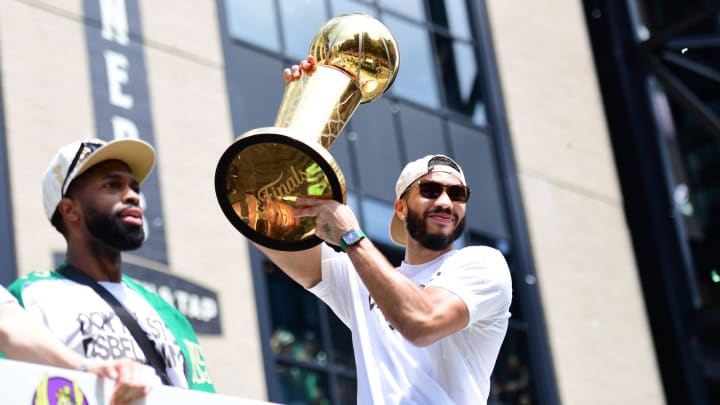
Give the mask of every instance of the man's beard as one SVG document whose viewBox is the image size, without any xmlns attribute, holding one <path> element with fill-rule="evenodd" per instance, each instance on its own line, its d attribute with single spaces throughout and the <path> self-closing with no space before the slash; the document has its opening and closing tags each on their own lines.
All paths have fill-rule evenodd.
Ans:
<svg viewBox="0 0 720 405">
<path fill-rule="evenodd" d="M 426 248 L 435 251 L 441 251 L 447 248 L 462 235 L 465 227 L 465 218 L 456 223 L 456 227 L 453 233 L 449 235 L 439 234 L 428 234 L 426 222 L 429 212 L 427 212 L 423 215 L 408 208 L 408 213 L 406 226 L 409 234 L 413 239 L 417 241 Z"/>
<path fill-rule="evenodd" d="M 144 230 L 142 226 L 128 226 L 121 222 L 116 214 L 110 214 L 106 215 L 92 208 L 88 208 L 85 220 L 90 234 L 105 244 L 113 248 L 123 251 L 136 249 L 140 247 L 144 241 L 145 235 Z"/>
</svg>

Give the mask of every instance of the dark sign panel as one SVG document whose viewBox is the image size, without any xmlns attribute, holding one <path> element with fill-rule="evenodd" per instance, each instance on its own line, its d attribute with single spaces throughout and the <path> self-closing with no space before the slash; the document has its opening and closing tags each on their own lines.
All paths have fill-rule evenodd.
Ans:
<svg viewBox="0 0 720 405">
<path fill-rule="evenodd" d="M 97 137 L 106 140 L 129 138 L 134 139 L 141 139 L 151 144 L 155 144 L 146 71 L 138 2 L 134 0 L 84 0 L 84 10 L 87 22 L 85 31 L 90 68 L 93 102 Z M 146 258 L 163 263 L 167 263 L 167 258 L 162 207 L 159 191 L 159 172 L 157 164 L 152 172 L 142 185 L 143 205 L 146 226 L 147 240 L 137 254 Z"/>
<path fill-rule="evenodd" d="M 138 265 L 123 263 L 123 272 L 132 277 L 149 290 L 155 292 L 185 315 L 191 323 L 197 334 L 221 334 L 219 301 L 215 292 L 186 280 L 167 273 L 149 269 Z"/>
<path fill-rule="evenodd" d="M 4 114 L 4 106 L 2 100 L 2 88 L 0 88 L 0 285 L 4 286 L 9 284 L 16 278 L 15 245 L 14 229 L 10 189 L 10 174 L 8 166 L 8 151 L 5 137 Z"/>
</svg>

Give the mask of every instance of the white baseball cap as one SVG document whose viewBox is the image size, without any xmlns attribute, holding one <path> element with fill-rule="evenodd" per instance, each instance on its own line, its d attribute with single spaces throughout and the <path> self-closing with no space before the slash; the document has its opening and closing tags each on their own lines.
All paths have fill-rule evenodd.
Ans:
<svg viewBox="0 0 720 405">
<path fill-rule="evenodd" d="M 137 181 L 141 182 L 150 174 L 155 162 L 155 152 L 153 147 L 144 141 L 131 139 L 120 139 L 107 142 L 100 139 L 88 139 L 63 146 L 57 153 L 42 176 L 43 196 L 43 203 L 46 216 L 51 220 L 59 203 L 67 191 L 72 181 L 96 164 L 109 160 L 119 160 L 127 164 Z"/>
<path fill-rule="evenodd" d="M 457 177 L 465 187 L 467 184 L 462 170 L 458 163 L 451 158 L 445 155 L 428 155 L 419 159 L 409 162 L 404 168 L 398 178 L 395 189 L 396 199 L 400 199 L 407 189 L 419 178 L 433 172 L 443 172 L 451 174 Z M 401 246 L 406 246 L 404 223 L 400 219 L 394 211 L 390 224 L 390 229 L 389 233 L 392 241 Z"/>
</svg>

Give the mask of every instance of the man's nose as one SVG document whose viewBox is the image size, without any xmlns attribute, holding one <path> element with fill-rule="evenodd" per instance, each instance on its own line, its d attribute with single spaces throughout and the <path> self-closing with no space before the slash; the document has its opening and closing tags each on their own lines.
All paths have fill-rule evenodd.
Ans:
<svg viewBox="0 0 720 405">
<path fill-rule="evenodd" d="M 134 190 L 132 187 L 127 187 L 123 198 L 125 202 L 131 202 L 135 205 L 139 205 L 140 201 L 140 196 L 139 191 Z"/>
<path fill-rule="evenodd" d="M 453 202 L 449 196 L 446 189 L 444 189 L 440 195 L 436 198 L 436 204 L 439 204 L 443 206 L 452 207 L 453 203 Z"/>
</svg>

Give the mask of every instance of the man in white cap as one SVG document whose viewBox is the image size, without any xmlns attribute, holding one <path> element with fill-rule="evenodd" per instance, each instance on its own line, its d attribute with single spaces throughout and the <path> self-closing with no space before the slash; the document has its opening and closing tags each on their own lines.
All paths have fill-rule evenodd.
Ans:
<svg viewBox="0 0 720 405">
<path fill-rule="evenodd" d="M 512 292 L 509 270 L 503 255 L 493 248 L 476 246 L 454 249 L 454 242 L 463 232 L 470 191 L 461 168 L 452 158 L 442 155 L 429 155 L 408 163 L 398 178 L 395 189 L 396 197 L 390 231 L 392 240 L 406 248 L 404 262 L 395 269 L 362 230 L 352 210 L 339 202 L 309 198 L 297 198 L 296 217 L 315 217 L 317 236 L 327 242 L 303 251 L 291 252 L 274 250 L 255 244 L 259 249 L 293 279 L 325 302 L 351 330 L 358 378 L 357 402 L 361 404 L 486 404 L 490 388 L 490 376 L 507 330 Z M 339 246 L 343 253 L 331 248 L 328 244 Z"/>
<path fill-rule="evenodd" d="M 140 140 L 124 139 L 107 142 L 97 138 L 63 146 L 52 160 L 42 178 L 43 200 L 46 216 L 67 241 L 65 262 L 52 272 L 34 272 L 16 281 L 8 288 L 29 313 L 41 320 L 67 346 L 89 359 L 98 360 L 129 358 L 152 366 L 164 385 L 214 392 L 196 336 L 187 318 L 159 296 L 146 290 L 136 281 L 122 273 L 121 252 L 139 248 L 145 239 L 143 211 L 140 205 L 140 184 L 149 174 L 154 166 L 155 154 L 151 145 Z"/>
</svg>

